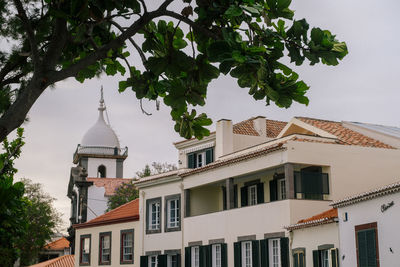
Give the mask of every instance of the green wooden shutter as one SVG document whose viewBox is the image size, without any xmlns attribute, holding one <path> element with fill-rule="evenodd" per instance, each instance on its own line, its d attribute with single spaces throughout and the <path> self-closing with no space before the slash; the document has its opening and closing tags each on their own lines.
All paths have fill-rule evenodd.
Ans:
<svg viewBox="0 0 400 267">
<path fill-rule="evenodd" d="M 313 267 L 318 267 L 320 266 L 319 261 L 319 251 L 317 250 L 313 250 Z"/>
<path fill-rule="evenodd" d="M 177 259 L 177 267 L 181 267 L 181 254 L 178 254 L 176 255 L 177 257 L 176 261 Z"/>
<path fill-rule="evenodd" d="M 195 168 L 195 162 L 196 158 L 194 153 L 190 153 L 192 154 L 188 154 L 188 168 Z"/>
<path fill-rule="evenodd" d="M 148 256 L 141 256 L 140 259 L 140 267 L 148 267 Z"/>
<path fill-rule="evenodd" d="M 305 256 L 304 252 L 302 252 L 298 254 L 299 256 L 299 267 L 305 267 Z"/>
<path fill-rule="evenodd" d="M 246 186 L 241 188 L 241 207 L 249 206 L 248 205 L 248 187 Z"/>
<path fill-rule="evenodd" d="M 222 190 L 223 206 L 223 210 L 226 210 L 227 208 L 227 198 L 226 200 L 227 196 L 226 191 L 226 187 L 224 186 L 222 186 Z"/>
<path fill-rule="evenodd" d="M 234 208 L 237 208 L 238 206 L 238 186 L 236 185 L 234 185 Z"/>
<path fill-rule="evenodd" d="M 208 246 L 204 245 L 206 246 L 200 246 L 199 249 L 199 263 L 200 267 L 207 267 L 207 252 Z"/>
<path fill-rule="evenodd" d="M 213 148 L 209 148 L 211 149 L 207 149 L 206 152 L 206 164 L 208 164 L 214 161 L 213 158 Z"/>
<path fill-rule="evenodd" d="M 158 264 L 157 266 L 160 267 L 167 267 L 167 255 L 159 255 L 157 256 Z"/>
<path fill-rule="evenodd" d="M 241 242 L 235 242 L 234 245 L 234 267 L 241 267 Z"/>
<path fill-rule="evenodd" d="M 185 247 L 185 267 L 191 267 L 191 247 Z"/>
<path fill-rule="evenodd" d="M 358 255 L 360 266 L 376 267 L 377 265 L 376 250 L 376 234 L 375 229 L 367 229 L 369 230 L 365 230 L 359 231 L 357 233 Z"/>
<path fill-rule="evenodd" d="M 289 262 L 289 239 L 286 237 L 282 238 L 280 238 L 280 243 L 281 261 L 281 267 L 290 267 Z"/>
<path fill-rule="evenodd" d="M 299 267 L 299 255 L 301 254 L 297 253 L 295 254 L 293 254 L 293 266 L 295 267 Z"/>
<path fill-rule="evenodd" d="M 264 203 L 264 184 L 262 183 L 258 183 L 257 186 L 257 204 Z"/>
<path fill-rule="evenodd" d="M 268 243 L 268 239 L 265 239 L 260 241 L 261 263 L 261 267 L 268 267 L 269 265 L 269 254 Z"/>
<path fill-rule="evenodd" d="M 203 266 L 207 267 L 211 267 L 212 265 L 212 245 L 205 246 L 206 248 L 206 253 L 205 260 L 206 264 Z"/>
<path fill-rule="evenodd" d="M 252 244 L 252 266 L 255 267 L 259 267 L 259 241 L 257 240 L 255 240 L 251 242 Z"/>
<path fill-rule="evenodd" d="M 337 249 L 333 249 L 329 250 L 331 251 L 331 266 L 334 267 L 338 267 L 338 261 L 339 263 L 338 256 L 339 256 L 338 253 L 338 249 L 336 248 Z"/>
<path fill-rule="evenodd" d="M 272 180 L 269 183 L 270 195 L 270 199 L 271 203 L 272 201 L 276 201 L 278 199 L 277 196 L 277 180 Z"/>
<path fill-rule="evenodd" d="M 228 259 L 227 256 L 227 245 L 228 244 L 225 243 L 221 244 L 221 266 L 224 267 L 228 267 L 227 260 Z"/>
</svg>

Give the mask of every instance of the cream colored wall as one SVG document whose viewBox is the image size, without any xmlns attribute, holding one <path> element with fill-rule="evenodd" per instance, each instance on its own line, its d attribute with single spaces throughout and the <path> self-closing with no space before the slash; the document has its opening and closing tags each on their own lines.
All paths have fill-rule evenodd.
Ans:
<svg viewBox="0 0 400 267">
<path fill-rule="evenodd" d="M 193 216 L 208 213 L 215 212 L 223 210 L 223 204 L 222 200 L 223 196 L 221 184 L 215 184 L 213 185 L 209 185 L 191 189 L 190 194 L 190 215 Z"/>
<path fill-rule="evenodd" d="M 103 232 L 111 232 L 111 266 L 124 266 L 139 267 L 140 265 L 141 236 L 139 224 L 139 221 L 131 221 L 133 222 L 119 223 L 106 225 L 86 228 L 76 229 L 75 252 L 75 266 L 79 267 L 80 241 L 80 236 L 82 235 L 91 234 L 91 251 L 90 266 L 99 266 L 99 234 Z M 120 242 L 121 244 L 120 235 L 120 230 L 126 230 L 129 229 L 134 229 L 134 264 L 120 264 Z"/>
<path fill-rule="evenodd" d="M 169 183 L 156 185 L 158 186 L 140 188 L 140 215 L 142 219 L 140 221 L 140 226 L 143 232 L 143 246 L 140 252 L 142 256 L 148 251 L 160 251 L 163 253 L 164 250 L 171 249 L 182 249 L 182 231 L 170 232 L 165 232 L 164 224 L 166 219 L 164 210 L 165 204 L 165 196 L 173 195 L 182 193 L 181 185 L 181 181 L 174 181 Z M 145 205 L 147 199 L 157 198 L 158 197 L 162 197 L 161 216 L 161 233 L 150 234 L 146 234 L 146 222 Z M 183 196 L 181 194 L 181 220 L 183 220 L 184 212 L 183 214 L 184 208 Z M 181 228 L 183 227 L 181 224 Z"/>
<path fill-rule="evenodd" d="M 116 159 L 98 158 L 88 158 L 88 167 L 87 174 L 88 172 L 88 177 L 97 177 L 97 170 L 100 165 L 104 165 L 106 168 L 106 177 L 109 178 L 115 178 L 116 176 Z"/>
<path fill-rule="evenodd" d="M 235 177 L 243 175 L 248 175 L 265 170 L 269 168 L 279 166 L 286 162 L 287 162 L 287 155 L 286 151 L 276 151 L 269 154 L 260 157 L 254 158 L 244 161 L 239 162 L 196 174 L 191 175 L 184 178 L 183 183 L 185 189 L 190 188 L 201 186 L 205 184 L 213 183 L 224 180 L 228 178 Z"/>
<path fill-rule="evenodd" d="M 394 149 L 388 149 L 372 148 L 357 146 L 326 144 L 306 142 L 296 142 L 290 141 L 288 144 L 288 162 L 303 164 L 309 164 L 327 166 L 331 166 L 327 169 L 329 172 L 331 200 L 337 200 L 353 194 L 364 192 L 374 188 L 394 182 L 398 179 L 398 172 L 400 157 L 400 150 Z"/>
<path fill-rule="evenodd" d="M 233 151 L 237 151 L 240 150 L 256 145 L 257 145 L 268 141 L 272 139 L 262 136 L 251 136 L 247 135 L 233 134 Z"/>
<path fill-rule="evenodd" d="M 293 230 L 291 238 L 291 245 L 290 250 L 297 248 L 305 248 L 306 266 L 313 266 L 313 256 L 312 251 L 317 250 L 318 246 L 328 244 L 333 244 L 335 248 L 339 248 L 339 232 L 337 223 L 332 223 L 311 227 L 301 229 Z"/>
</svg>

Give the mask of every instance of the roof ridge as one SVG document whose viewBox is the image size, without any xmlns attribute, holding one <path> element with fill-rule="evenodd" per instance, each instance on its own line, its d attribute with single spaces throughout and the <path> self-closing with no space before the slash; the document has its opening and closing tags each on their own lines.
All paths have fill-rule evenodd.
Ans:
<svg viewBox="0 0 400 267">
<path fill-rule="evenodd" d="M 315 118 L 302 116 L 296 116 L 293 118 L 299 118 L 308 119 L 327 122 L 341 123 L 342 122 L 332 120 L 322 119 Z"/>
</svg>

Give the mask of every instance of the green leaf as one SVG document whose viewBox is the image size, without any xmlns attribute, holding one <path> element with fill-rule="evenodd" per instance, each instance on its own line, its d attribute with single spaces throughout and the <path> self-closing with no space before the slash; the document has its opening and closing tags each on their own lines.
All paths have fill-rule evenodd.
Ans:
<svg viewBox="0 0 400 267">
<path fill-rule="evenodd" d="M 324 37 L 324 35 L 323 31 L 319 28 L 313 28 L 311 31 L 311 40 L 316 44 L 321 44 Z"/>
<path fill-rule="evenodd" d="M 242 15 L 243 11 L 240 7 L 235 5 L 231 5 L 225 12 L 224 14 L 229 17 L 236 17 Z"/>
<path fill-rule="evenodd" d="M 278 0 L 277 3 L 277 9 L 280 10 L 284 9 L 289 7 L 291 3 L 291 0 Z"/>
</svg>

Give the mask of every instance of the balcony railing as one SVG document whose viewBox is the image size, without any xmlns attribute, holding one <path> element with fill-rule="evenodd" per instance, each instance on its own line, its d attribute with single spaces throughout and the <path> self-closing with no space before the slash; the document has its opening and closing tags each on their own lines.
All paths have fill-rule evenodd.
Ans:
<svg viewBox="0 0 400 267">
<path fill-rule="evenodd" d="M 113 147 L 91 146 L 81 146 L 79 144 L 74 154 L 74 158 L 75 157 L 79 154 L 92 154 L 96 155 L 113 156 L 120 156 L 127 157 L 128 155 L 128 149 L 127 147 L 123 148 Z"/>
</svg>

